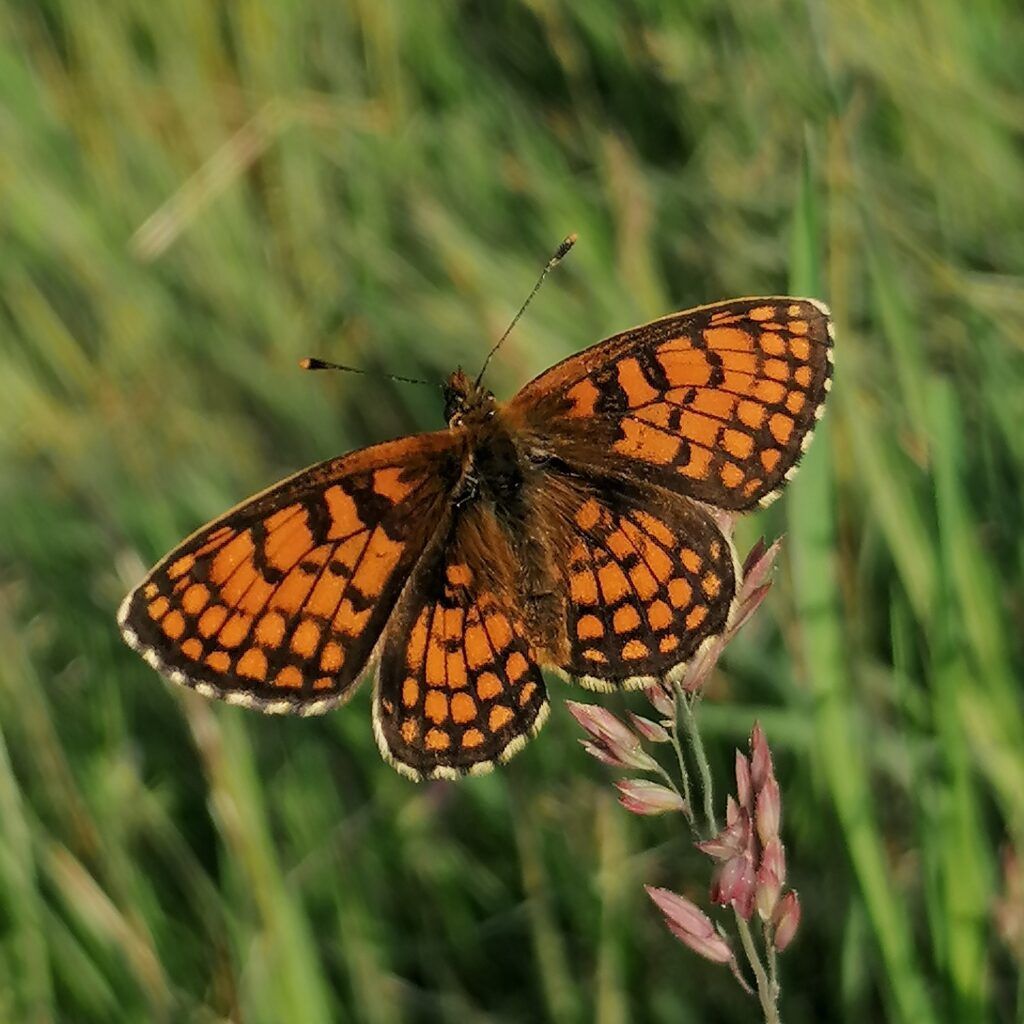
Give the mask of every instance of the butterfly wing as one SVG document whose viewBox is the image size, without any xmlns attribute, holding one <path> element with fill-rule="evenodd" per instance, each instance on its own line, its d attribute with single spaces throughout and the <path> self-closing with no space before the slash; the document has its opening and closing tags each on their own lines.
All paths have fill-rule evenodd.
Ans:
<svg viewBox="0 0 1024 1024">
<path fill-rule="evenodd" d="M 374 729 L 382 755 L 398 770 L 414 780 L 483 772 L 512 756 L 543 725 L 548 709 L 546 692 L 515 591 L 520 569 L 506 534 L 490 508 L 474 502 L 457 511 L 443 543 L 418 568 L 386 633 L 374 704 Z"/>
<path fill-rule="evenodd" d="M 617 473 L 650 482 L 726 510 L 739 511 L 771 502 L 793 471 L 810 438 L 832 380 L 832 327 L 827 307 L 815 300 L 779 297 L 731 300 L 678 313 L 612 337 L 556 365 L 522 389 L 508 405 L 508 414 L 532 439 L 533 446 L 579 466 L 600 464 Z"/>
<path fill-rule="evenodd" d="M 197 532 L 159 563 L 122 604 L 118 617 L 125 640 L 161 673 L 204 694 L 268 712 L 320 713 L 342 702 L 358 680 L 411 571 L 445 516 L 449 496 L 461 473 L 463 435 L 449 431 L 406 438 L 364 449 L 307 469 L 251 499 Z"/>
<path fill-rule="evenodd" d="M 724 631 L 733 609 L 738 574 L 734 552 L 707 509 L 691 499 L 645 483 L 595 474 L 566 474 L 548 466 L 531 499 L 539 520 L 553 540 L 552 573 L 564 598 L 565 641 L 555 665 L 594 689 L 646 685 L 692 657 L 702 643 Z"/>
</svg>

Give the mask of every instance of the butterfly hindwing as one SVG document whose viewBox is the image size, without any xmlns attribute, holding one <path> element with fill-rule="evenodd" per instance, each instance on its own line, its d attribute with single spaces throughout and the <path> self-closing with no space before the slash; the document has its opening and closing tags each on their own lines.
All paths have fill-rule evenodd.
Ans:
<svg viewBox="0 0 1024 1024">
<path fill-rule="evenodd" d="M 491 511 L 473 505 L 454 517 L 447 541 L 417 569 L 385 640 L 374 704 L 375 733 L 383 756 L 401 772 L 414 779 L 442 777 L 485 771 L 514 754 L 542 725 L 548 710 L 546 691 L 511 584 L 517 569 L 511 550 Z"/>
<path fill-rule="evenodd" d="M 556 666 L 594 687 L 644 685 L 692 657 L 701 643 L 725 630 L 735 597 L 737 572 L 732 547 L 708 511 L 689 499 L 647 484 L 613 478 L 568 476 L 551 467 L 538 491 L 536 502 L 545 530 L 557 538 L 554 569 L 566 598 L 564 616 L 566 636 L 563 661 Z"/>
<path fill-rule="evenodd" d="M 305 470 L 248 501 L 193 535 L 163 560 L 122 604 L 119 619 L 126 641 L 169 678 L 211 696 L 273 712 L 318 713 L 340 703 L 357 683 L 406 579 L 443 516 L 460 464 L 458 436 L 446 432 L 407 438 L 359 451 Z"/>
<path fill-rule="evenodd" d="M 770 503 L 794 469 L 813 432 L 832 380 L 831 323 L 827 309 L 815 300 L 775 297 L 732 300 L 672 315 L 608 339 L 556 365 L 522 389 L 509 405 L 526 428 L 579 463 L 604 465 L 723 509 L 738 511 Z"/>
</svg>

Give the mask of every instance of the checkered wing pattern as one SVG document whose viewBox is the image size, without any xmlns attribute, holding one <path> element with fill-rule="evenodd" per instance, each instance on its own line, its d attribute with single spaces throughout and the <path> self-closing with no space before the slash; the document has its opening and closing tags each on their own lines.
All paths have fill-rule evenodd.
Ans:
<svg viewBox="0 0 1024 1024">
<path fill-rule="evenodd" d="M 519 571 L 507 537 L 490 510 L 475 505 L 454 519 L 448 541 L 417 570 L 395 619 L 386 634 L 374 706 L 375 733 L 383 756 L 402 773 L 415 780 L 484 772 L 513 755 L 543 724 L 548 708 L 545 688 L 518 605 L 514 580 Z"/>
<path fill-rule="evenodd" d="M 691 657 L 704 641 L 724 631 L 735 597 L 737 573 L 732 548 L 708 512 L 690 499 L 644 484 L 610 478 L 564 476 L 550 469 L 535 502 L 550 530 L 559 540 L 555 549 L 565 554 L 555 562 L 566 598 L 565 611 L 567 658 L 559 667 L 594 688 L 645 685 Z"/>
<path fill-rule="evenodd" d="M 809 442 L 831 383 L 831 322 L 827 308 L 815 300 L 775 297 L 732 300 L 675 314 L 608 339 L 560 363 L 523 388 L 509 406 L 539 447 L 547 447 L 580 466 L 603 465 L 726 510 L 741 511 L 775 499 Z"/>
<path fill-rule="evenodd" d="M 460 472 L 461 435 L 445 432 L 406 438 L 353 453 L 306 470 L 245 503 L 195 534 L 157 565 L 120 608 L 119 619 L 126 641 L 173 681 L 234 703 L 270 712 L 320 713 L 341 702 L 359 679 L 410 572 L 446 513 L 450 491 Z"/>
</svg>

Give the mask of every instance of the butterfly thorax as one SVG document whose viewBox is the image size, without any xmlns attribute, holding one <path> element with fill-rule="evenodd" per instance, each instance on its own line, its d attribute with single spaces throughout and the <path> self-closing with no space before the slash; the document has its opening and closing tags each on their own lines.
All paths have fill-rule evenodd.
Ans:
<svg viewBox="0 0 1024 1024">
<path fill-rule="evenodd" d="M 451 428 L 464 427 L 471 429 L 484 423 L 493 418 L 495 413 L 495 401 L 493 393 L 470 379 L 460 367 L 453 372 L 442 387 L 445 404 L 444 416 Z"/>
</svg>

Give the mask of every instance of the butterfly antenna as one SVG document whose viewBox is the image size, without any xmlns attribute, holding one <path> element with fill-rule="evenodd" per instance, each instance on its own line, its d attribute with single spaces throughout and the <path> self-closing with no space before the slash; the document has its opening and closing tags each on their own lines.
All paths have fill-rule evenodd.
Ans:
<svg viewBox="0 0 1024 1024">
<path fill-rule="evenodd" d="M 392 374 L 381 371 L 368 370 L 323 360 L 315 357 L 308 357 L 300 360 L 299 365 L 302 369 L 311 370 L 333 370 L 349 372 L 382 378 L 400 382 L 439 387 L 441 386 L 425 380 Z"/>
<path fill-rule="evenodd" d="M 574 232 L 565 238 L 545 266 L 527 298 L 501 337 L 489 352 L 474 384 L 479 386 L 491 359 L 513 329 L 538 291 L 546 277 L 569 252 L 577 240 L 578 235 Z"/>
</svg>

